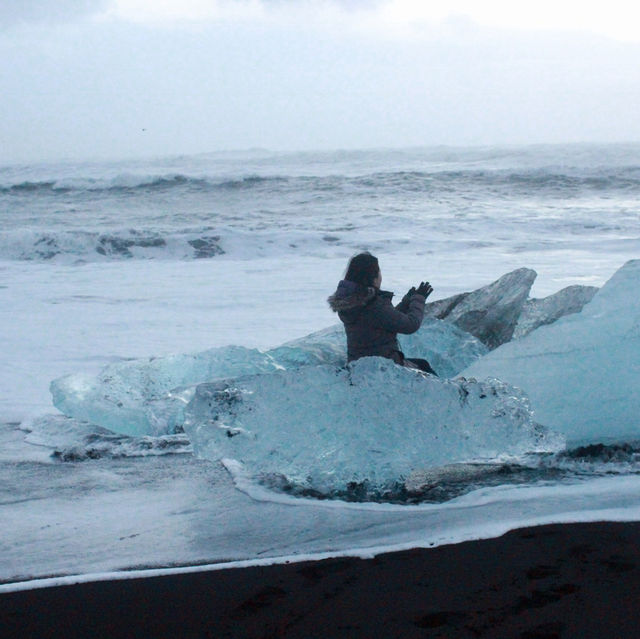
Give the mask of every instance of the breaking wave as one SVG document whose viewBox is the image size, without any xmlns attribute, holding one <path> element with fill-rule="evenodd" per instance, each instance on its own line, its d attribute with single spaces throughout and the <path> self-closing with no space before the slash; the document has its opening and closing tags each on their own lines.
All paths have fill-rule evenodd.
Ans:
<svg viewBox="0 0 640 639">
<path fill-rule="evenodd" d="M 572 170 L 542 169 L 514 171 L 508 170 L 474 170 L 392 171 L 353 176 L 347 176 L 338 174 L 317 176 L 255 175 L 222 178 L 191 176 L 180 173 L 161 175 L 122 175 L 110 178 L 64 178 L 52 180 L 28 181 L 0 185 L 0 194 L 20 196 L 49 195 L 65 195 L 84 192 L 96 196 L 100 194 L 147 193 L 174 191 L 196 191 L 205 192 L 247 190 L 261 190 L 278 192 L 284 189 L 294 189 L 342 192 L 351 188 L 391 188 L 424 191 L 439 189 L 474 187 L 518 187 L 551 193 L 560 190 L 570 192 L 578 190 L 600 191 L 605 190 L 640 190 L 640 166 L 632 166 L 609 169 Z"/>
<path fill-rule="evenodd" d="M 206 231 L 165 234 L 160 232 L 125 229 L 108 232 L 72 231 L 41 231 L 25 230 L 0 233 L 0 258 L 12 260 L 41 261 L 59 260 L 86 261 L 171 258 L 190 259 L 210 258 L 226 253 L 221 244 L 221 235 Z"/>
<path fill-rule="evenodd" d="M 358 239 L 349 228 L 343 228 L 337 233 L 329 233 L 322 229 L 274 229 L 244 230 L 227 228 L 215 229 L 203 229 L 181 231 L 159 230 L 118 229 L 107 231 L 59 230 L 17 230 L 0 232 L 0 259 L 39 262 L 77 263 L 142 259 L 194 260 L 214 258 L 227 254 L 242 258 L 246 256 L 281 256 L 286 253 L 315 254 L 333 249 L 346 251 L 346 256 L 359 248 Z"/>
<path fill-rule="evenodd" d="M 73 192 L 87 192 L 95 194 L 102 192 L 116 194 L 124 192 L 133 192 L 164 191 L 178 189 L 205 190 L 218 190 L 247 189 L 276 184 L 284 184 L 288 182 L 289 178 L 276 176 L 268 177 L 253 175 L 232 179 L 221 179 L 203 178 L 179 174 L 169 174 L 158 176 L 146 176 L 124 175 L 108 179 L 82 178 L 71 178 L 54 180 L 32 181 L 25 181 L 14 184 L 6 184 L 0 187 L 0 193 L 18 195 L 41 194 L 67 194 Z"/>
</svg>

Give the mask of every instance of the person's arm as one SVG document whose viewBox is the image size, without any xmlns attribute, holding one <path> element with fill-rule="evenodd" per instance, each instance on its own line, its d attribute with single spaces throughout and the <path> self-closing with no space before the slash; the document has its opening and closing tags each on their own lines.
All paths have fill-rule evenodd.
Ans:
<svg viewBox="0 0 640 639">
<path fill-rule="evenodd" d="M 374 315 L 374 320 L 382 329 L 392 332 L 406 334 L 410 334 L 415 332 L 420 328 L 424 314 L 424 307 L 426 298 L 418 293 L 414 293 L 408 302 L 408 307 L 406 312 L 400 311 L 391 304 L 385 305 L 381 305 L 376 311 Z"/>
<path fill-rule="evenodd" d="M 416 288 L 412 287 L 405 295 L 399 303 L 394 307 L 399 311 L 405 313 L 409 310 L 409 304 L 412 297 L 416 293 Z"/>
<path fill-rule="evenodd" d="M 417 289 L 413 287 L 407 292 L 399 304 L 394 308 L 401 313 L 407 314 L 411 307 L 411 301 L 414 295 L 419 294 L 426 300 L 433 290 L 429 282 L 425 281 L 426 282 L 421 282 Z M 423 314 L 424 312 L 424 306 L 423 308 Z"/>
</svg>

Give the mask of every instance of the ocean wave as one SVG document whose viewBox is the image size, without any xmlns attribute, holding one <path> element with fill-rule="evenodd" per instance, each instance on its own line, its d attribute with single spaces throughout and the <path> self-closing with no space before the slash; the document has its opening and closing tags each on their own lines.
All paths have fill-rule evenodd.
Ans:
<svg viewBox="0 0 640 639">
<path fill-rule="evenodd" d="M 159 232 L 128 229 L 104 232 L 70 231 L 41 231 L 23 230 L 0 233 L 0 259 L 32 261 L 89 261 L 143 259 L 194 259 L 211 258 L 226 253 L 221 244 L 220 235 L 207 231 L 163 234 Z"/>
<path fill-rule="evenodd" d="M 360 240 L 351 227 L 333 227 L 326 224 L 318 224 L 318 228 L 299 229 L 277 223 L 271 228 L 266 224 L 260 228 L 238 228 L 223 226 L 217 229 L 206 227 L 173 230 L 169 228 L 143 229 L 118 229 L 98 231 L 48 229 L 44 230 L 19 229 L 0 232 L 0 260 L 80 264 L 91 262 L 138 260 L 194 260 L 215 258 L 226 255 L 242 259 L 261 257 L 280 257 L 285 254 L 308 255 L 338 255 L 346 257 L 358 249 Z M 385 243 L 393 246 L 393 238 Z"/>
<path fill-rule="evenodd" d="M 286 184 L 290 179 L 286 177 L 250 175 L 236 178 L 220 179 L 190 176 L 182 174 L 170 174 L 158 176 L 142 175 L 122 175 L 108 179 L 84 178 L 69 178 L 53 180 L 25 181 L 0 186 L 0 193 L 12 195 L 67 194 L 73 192 L 104 193 L 109 194 L 182 190 L 233 190 L 248 189 L 276 184 Z"/>
<path fill-rule="evenodd" d="M 469 186 L 490 188 L 497 187 L 532 189 L 539 193 L 544 192 L 587 190 L 591 191 L 640 189 L 640 167 L 630 166 L 614 171 L 594 171 L 586 173 L 539 169 L 526 171 L 462 170 L 454 171 L 446 170 L 434 172 L 406 171 L 379 173 L 353 179 L 354 184 L 367 188 L 384 187 L 412 190 L 439 190 Z"/>
<path fill-rule="evenodd" d="M 578 169 L 559 167 L 526 170 L 480 169 L 414 171 L 388 171 L 352 176 L 338 174 L 322 175 L 249 175 L 234 177 L 193 176 L 182 173 L 159 175 L 145 175 L 125 174 L 110 178 L 75 178 L 47 179 L 40 181 L 24 181 L 0 186 L 0 194 L 28 197 L 43 195 L 67 195 L 71 193 L 106 194 L 147 194 L 177 191 L 199 192 L 260 191 L 298 190 L 302 193 L 313 191 L 342 191 L 346 189 L 391 189 L 421 191 L 470 187 L 520 188 L 551 192 L 583 190 L 594 191 L 640 190 L 640 166 L 631 166 Z"/>
</svg>

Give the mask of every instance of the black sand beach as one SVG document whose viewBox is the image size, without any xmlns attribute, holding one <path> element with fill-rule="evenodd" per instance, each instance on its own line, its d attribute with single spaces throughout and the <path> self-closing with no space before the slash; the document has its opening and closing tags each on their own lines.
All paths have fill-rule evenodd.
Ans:
<svg viewBox="0 0 640 639">
<path fill-rule="evenodd" d="M 640 627 L 640 523 L 601 523 L 540 526 L 512 531 L 500 538 L 382 555 L 368 560 L 350 558 L 75 585 L 0 594 L 0 637 L 85 638 L 153 637 L 252 638 L 403 637 L 552 639 L 557 638 L 638 638 Z"/>
</svg>

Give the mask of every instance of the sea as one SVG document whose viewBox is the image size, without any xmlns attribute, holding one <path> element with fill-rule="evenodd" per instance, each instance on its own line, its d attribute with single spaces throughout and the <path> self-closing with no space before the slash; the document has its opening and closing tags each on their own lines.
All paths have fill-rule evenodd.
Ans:
<svg viewBox="0 0 640 639">
<path fill-rule="evenodd" d="M 434 287 L 433 300 L 485 286 L 515 268 L 529 267 L 538 273 L 531 295 L 540 298 L 573 284 L 600 286 L 627 260 L 640 257 L 640 144 L 575 144 L 460 148 L 447 147 L 306 152 L 276 152 L 260 149 L 134 160 L 39 163 L 0 167 L 0 590 L 170 570 L 194 570 L 345 555 L 371 556 L 384 550 L 431 546 L 499 535 L 515 527 L 553 522 L 640 519 L 640 443 L 611 443 L 528 468 L 505 465 L 488 474 L 471 467 L 434 476 L 432 493 L 419 503 L 378 502 L 293 496 L 245 484 L 219 463 L 194 457 L 185 434 L 137 438 L 107 433 L 65 418 L 52 406 L 49 382 L 69 373 L 95 373 L 115 362 L 201 351 L 230 344 L 266 350 L 336 323 L 327 303 L 352 254 L 368 249 L 380 259 L 384 288 L 401 294 L 425 279 Z M 47 429 L 32 426 L 48 414 Z"/>
</svg>

